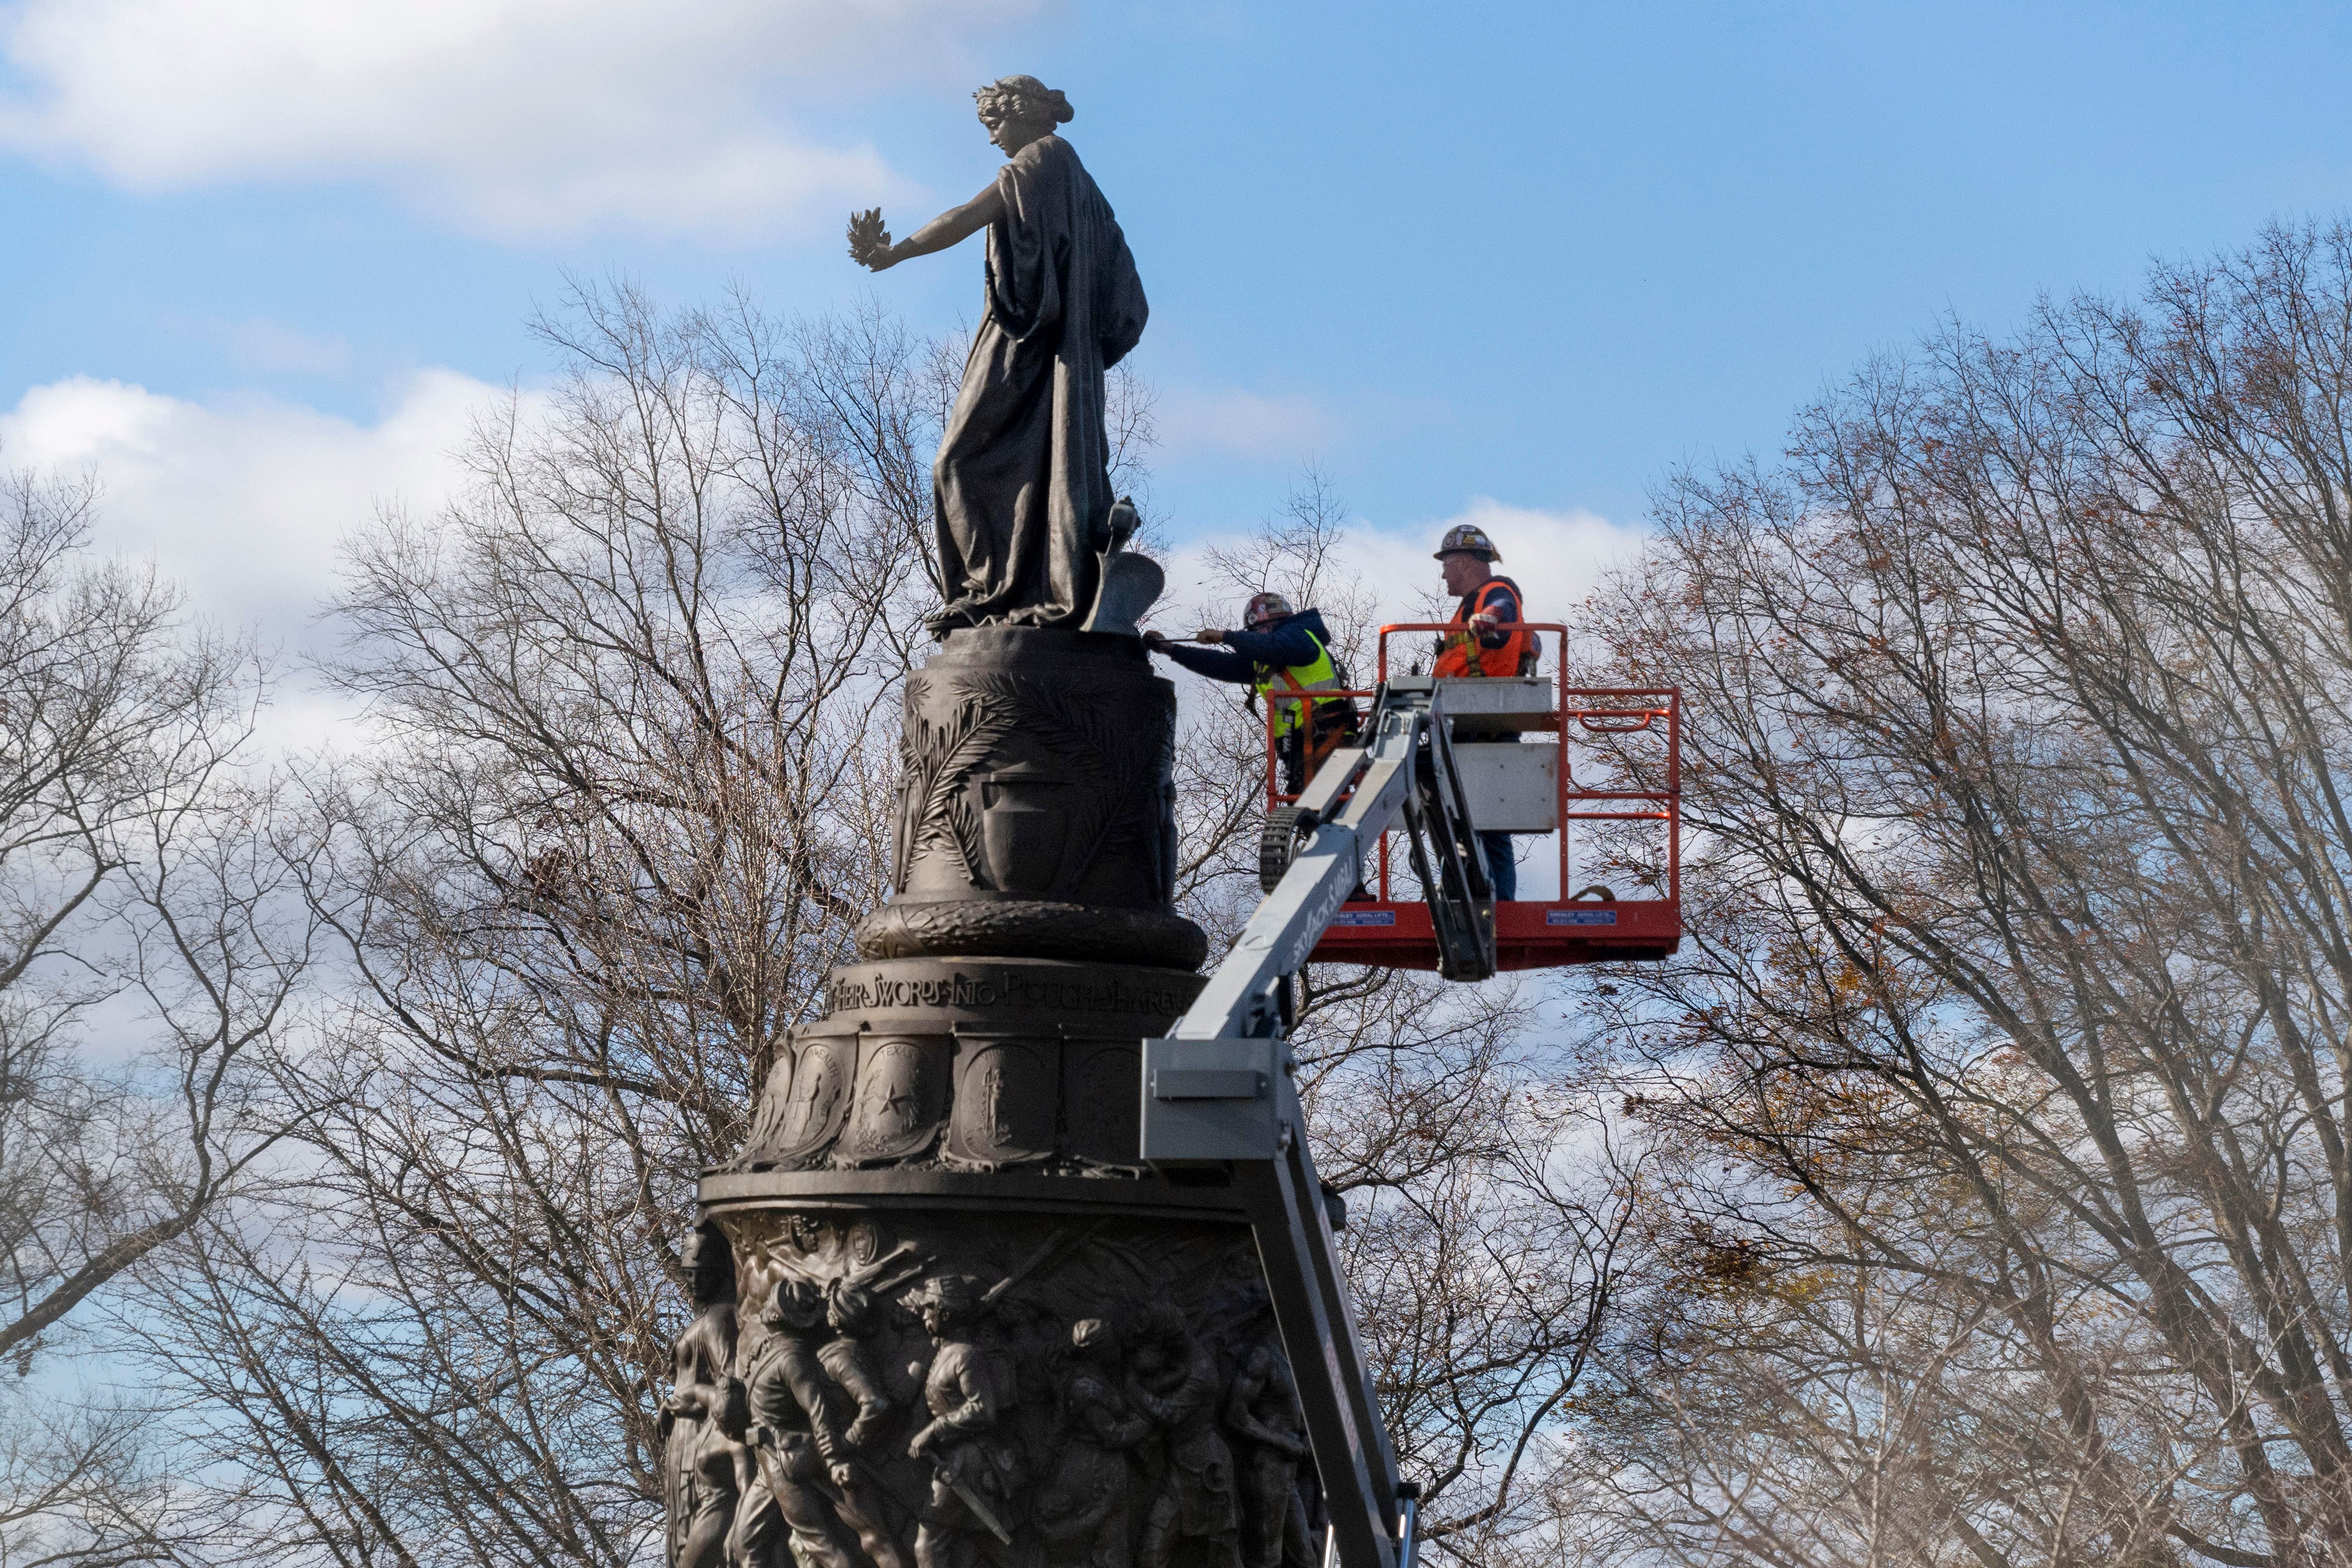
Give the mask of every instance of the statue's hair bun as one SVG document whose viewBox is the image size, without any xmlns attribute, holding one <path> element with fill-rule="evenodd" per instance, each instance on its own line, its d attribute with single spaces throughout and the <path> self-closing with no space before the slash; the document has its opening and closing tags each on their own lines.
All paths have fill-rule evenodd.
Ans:
<svg viewBox="0 0 2352 1568">
<path fill-rule="evenodd" d="M 982 111 L 993 110 L 1009 118 L 1019 120 L 1048 119 L 1056 123 L 1068 123 L 1076 114 L 1063 91 L 1046 88 L 1038 79 L 1028 75 L 1011 75 L 975 90 L 974 98 Z"/>
</svg>

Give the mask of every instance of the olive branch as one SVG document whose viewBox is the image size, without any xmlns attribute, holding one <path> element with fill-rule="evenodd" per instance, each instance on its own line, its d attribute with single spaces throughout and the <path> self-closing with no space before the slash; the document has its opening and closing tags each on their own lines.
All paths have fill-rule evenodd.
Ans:
<svg viewBox="0 0 2352 1568">
<path fill-rule="evenodd" d="M 865 212 L 853 214 L 849 221 L 847 236 L 851 258 L 859 266 L 869 266 L 876 258 L 891 247 L 893 241 L 883 223 L 879 207 Z"/>
</svg>

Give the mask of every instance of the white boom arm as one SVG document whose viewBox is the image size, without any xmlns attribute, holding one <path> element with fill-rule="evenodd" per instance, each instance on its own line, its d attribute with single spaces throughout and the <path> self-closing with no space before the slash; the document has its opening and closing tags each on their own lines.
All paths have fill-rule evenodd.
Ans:
<svg viewBox="0 0 2352 1568">
<path fill-rule="evenodd" d="M 1299 800 L 1301 830 L 1312 832 L 1193 1005 L 1163 1038 L 1144 1041 L 1142 1156 L 1167 1172 L 1217 1177 L 1227 1172 L 1250 1216 L 1323 1487 L 1340 1568 L 1412 1568 L 1417 1489 L 1402 1482 L 1339 1268 L 1330 1208 L 1310 1159 L 1295 1079 L 1297 1063 L 1286 1047 L 1291 980 L 1359 882 L 1365 855 L 1402 816 L 1429 903 L 1445 978 L 1474 982 L 1494 973 L 1496 958 L 1492 887 L 1459 786 L 1433 680 L 1396 679 L 1380 689 L 1363 746 L 1334 752 Z"/>
</svg>

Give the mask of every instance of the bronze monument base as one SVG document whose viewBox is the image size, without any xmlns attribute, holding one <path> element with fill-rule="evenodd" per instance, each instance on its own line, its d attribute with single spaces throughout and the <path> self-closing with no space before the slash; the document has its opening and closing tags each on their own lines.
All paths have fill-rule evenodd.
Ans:
<svg viewBox="0 0 2352 1568">
<path fill-rule="evenodd" d="M 1250 1228 L 1226 1187 L 1172 1184 L 1139 1160 L 1140 1040 L 1164 1034 L 1201 989 L 1202 932 L 1173 911 L 1172 695 L 1132 637 L 996 626 L 959 632 L 907 688 L 897 897 L 860 926 L 860 960 L 830 975 L 824 1018 L 796 1029 L 762 1085 L 744 1150 L 700 1186 L 709 1258 L 696 1290 L 702 1314 L 679 1344 L 667 1436 L 671 1560 L 679 1568 L 1021 1568 L 1057 1563 L 1108 1568 L 1310 1568 L 1307 1449 Z"/>
<path fill-rule="evenodd" d="M 760 1173 L 713 1176 L 705 1185 L 705 1214 L 729 1236 L 742 1283 L 736 1361 L 752 1410 L 799 1411 L 794 1387 L 836 1405 L 829 1441 L 813 1429 L 777 1447 L 797 1452 L 803 1482 L 781 1458 L 770 1489 L 785 1495 L 772 1534 L 805 1562 L 853 1565 L 1018 1563 L 1256 1565 L 1307 1561 L 1308 1539 L 1295 1415 L 1249 1230 L 1210 1195 L 1163 1188 L 1159 1204 L 1092 1205 L 1045 1188 L 1099 1184 L 942 1173 L 881 1193 L 881 1184 L 811 1176 Z M 1256 1407 L 1271 1442 L 1252 1441 Z"/>
</svg>

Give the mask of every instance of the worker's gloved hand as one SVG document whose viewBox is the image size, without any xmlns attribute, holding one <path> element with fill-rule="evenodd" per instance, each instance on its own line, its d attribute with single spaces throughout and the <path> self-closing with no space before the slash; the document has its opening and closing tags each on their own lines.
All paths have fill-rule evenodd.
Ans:
<svg viewBox="0 0 2352 1568">
<path fill-rule="evenodd" d="M 1147 647 L 1154 650 L 1163 650 L 1168 643 L 1167 637 L 1157 629 L 1146 629 L 1142 635 Z"/>
<path fill-rule="evenodd" d="M 1226 635 L 1223 630 L 1215 628 L 1205 628 L 1194 634 L 1193 640 L 1203 645 L 1215 645 L 1223 643 Z"/>
</svg>

